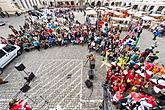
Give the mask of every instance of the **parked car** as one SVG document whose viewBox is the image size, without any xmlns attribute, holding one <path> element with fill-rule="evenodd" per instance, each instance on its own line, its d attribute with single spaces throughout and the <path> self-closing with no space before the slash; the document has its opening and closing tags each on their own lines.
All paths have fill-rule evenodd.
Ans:
<svg viewBox="0 0 165 110">
<path fill-rule="evenodd" d="M 19 46 L 15 45 L 1 44 L 0 45 L 0 74 L 4 73 L 3 72 L 3 68 L 16 57 L 22 54 L 22 52 Z"/>
<path fill-rule="evenodd" d="M 29 15 L 36 16 L 42 16 L 42 12 L 35 10 L 30 10 L 28 11 Z"/>
<path fill-rule="evenodd" d="M 3 21 L 0 21 L 0 26 L 3 26 L 7 24 Z"/>
</svg>

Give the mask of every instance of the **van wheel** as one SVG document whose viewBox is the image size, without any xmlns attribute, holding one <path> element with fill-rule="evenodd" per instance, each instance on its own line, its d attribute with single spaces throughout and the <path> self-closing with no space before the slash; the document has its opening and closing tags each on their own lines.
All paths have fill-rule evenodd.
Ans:
<svg viewBox="0 0 165 110">
<path fill-rule="evenodd" d="M 3 69 L 1 67 L 0 70 L 0 76 L 3 72 Z"/>
<path fill-rule="evenodd" d="M 22 53 L 22 51 L 20 50 L 17 51 L 17 56 L 20 56 Z"/>
</svg>

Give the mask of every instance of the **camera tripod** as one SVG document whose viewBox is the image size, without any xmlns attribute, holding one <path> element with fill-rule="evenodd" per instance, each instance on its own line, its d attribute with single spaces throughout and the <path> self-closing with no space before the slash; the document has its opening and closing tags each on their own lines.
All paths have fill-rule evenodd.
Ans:
<svg viewBox="0 0 165 110">
<path fill-rule="evenodd" d="M 102 85 L 103 89 L 103 100 L 102 105 L 99 106 L 100 110 L 114 110 L 112 109 L 111 98 L 111 92 L 109 90 L 108 84 L 104 84 Z"/>
</svg>

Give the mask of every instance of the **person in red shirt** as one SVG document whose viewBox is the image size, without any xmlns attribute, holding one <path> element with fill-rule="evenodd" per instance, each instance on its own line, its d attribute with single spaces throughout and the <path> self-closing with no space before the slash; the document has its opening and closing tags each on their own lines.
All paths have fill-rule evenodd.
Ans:
<svg viewBox="0 0 165 110">
<path fill-rule="evenodd" d="M 119 87 L 119 92 L 122 93 L 123 93 L 125 89 L 125 85 L 124 84 L 120 84 Z"/>
<path fill-rule="evenodd" d="M 129 69 L 127 76 L 126 74 L 127 80 L 127 82 L 131 84 L 129 85 L 134 85 L 134 79 L 133 81 L 134 77 L 134 69 L 130 70 Z"/>
<path fill-rule="evenodd" d="M 10 101 L 9 104 L 9 110 L 33 110 L 29 107 L 28 106 L 27 101 L 23 100 L 17 101 L 16 99 L 12 99 L 11 103 Z"/>
<path fill-rule="evenodd" d="M 110 79 L 111 75 L 111 68 L 109 68 L 107 72 L 106 80 L 107 84 Z"/>
</svg>

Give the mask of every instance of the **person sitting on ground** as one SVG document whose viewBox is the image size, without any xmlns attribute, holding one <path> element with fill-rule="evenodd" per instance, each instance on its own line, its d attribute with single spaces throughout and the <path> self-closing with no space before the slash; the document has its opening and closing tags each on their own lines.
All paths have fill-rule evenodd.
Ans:
<svg viewBox="0 0 165 110">
<path fill-rule="evenodd" d="M 30 107 L 29 108 L 26 100 L 22 100 L 12 99 L 9 103 L 9 110 L 32 110 Z"/>
<path fill-rule="evenodd" d="M 8 81 L 4 81 L 1 77 L 0 80 L 0 84 L 4 84 L 9 82 Z"/>
</svg>

